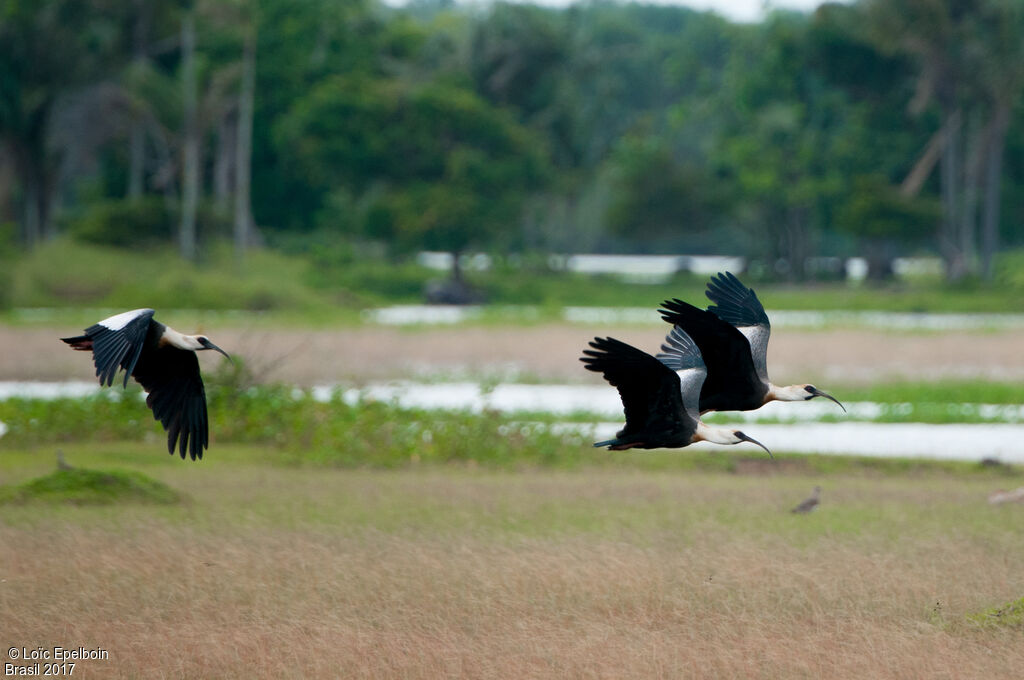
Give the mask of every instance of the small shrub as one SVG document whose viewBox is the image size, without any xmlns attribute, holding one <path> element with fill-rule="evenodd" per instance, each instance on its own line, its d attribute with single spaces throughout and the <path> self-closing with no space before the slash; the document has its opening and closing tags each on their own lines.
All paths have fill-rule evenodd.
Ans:
<svg viewBox="0 0 1024 680">
<path fill-rule="evenodd" d="M 146 246 L 171 240 L 175 232 L 175 214 L 162 197 L 151 196 L 132 200 L 109 200 L 92 204 L 85 208 L 78 217 L 69 219 L 67 225 L 68 232 L 75 238 L 86 243 L 124 247 Z"/>
<path fill-rule="evenodd" d="M 118 503 L 139 503 L 172 504 L 181 502 L 181 495 L 161 482 L 134 471 L 104 471 L 73 468 L 60 470 L 17 486 L 0 488 L 0 503 L 65 503 L 79 505 L 104 505 Z"/>
</svg>

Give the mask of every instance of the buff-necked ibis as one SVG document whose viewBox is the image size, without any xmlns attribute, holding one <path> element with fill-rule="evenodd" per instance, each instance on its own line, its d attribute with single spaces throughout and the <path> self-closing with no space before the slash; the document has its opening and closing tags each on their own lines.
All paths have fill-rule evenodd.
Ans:
<svg viewBox="0 0 1024 680">
<path fill-rule="evenodd" d="M 738 430 L 708 426 L 700 420 L 697 404 L 706 370 L 699 351 L 692 339 L 681 328 L 674 328 L 662 346 L 661 360 L 623 342 L 610 338 L 595 338 L 580 359 L 588 370 L 599 373 L 618 390 L 625 411 L 626 423 L 613 439 L 595 443 L 595 447 L 607 446 L 611 450 L 669 448 L 681 448 L 702 440 L 720 444 L 754 443 L 772 454 L 764 445 Z"/>
<path fill-rule="evenodd" d="M 202 459 L 203 450 L 208 447 L 208 420 L 205 393 L 196 351 L 214 350 L 229 358 L 228 354 L 203 335 L 185 335 L 155 320 L 153 309 L 137 309 L 107 318 L 87 328 L 84 335 L 61 339 L 75 350 L 92 352 L 97 375 L 101 385 L 111 386 L 119 369 L 124 369 L 124 387 L 127 387 L 128 377 L 133 377 L 148 394 L 146 403 L 168 434 L 168 451 L 173 455 L 176 445 L 183 460 L 187 450 L 192 460 Z"/>
<path fill-rule="evenodd" d="M 769 381 L 767 369 L 767 347 L 771 330 L 769 320 L 761 303 L 753 290 L 745 286 L 730 271 L 711 278 L 705 294 L 714 304 L 705 311 L 678 299 L 666 300 L 659 311 L 665 321 L 686 331 L 697 345 L 707 367 L 707 376 L 700 394 L 700 412 L 740 410 L 754 410 L 771 401 L 803 401 L 818 397 L 826 398 L 845 408 L 837 399 L 809 384 L 778 386 Z"/>
</svg>

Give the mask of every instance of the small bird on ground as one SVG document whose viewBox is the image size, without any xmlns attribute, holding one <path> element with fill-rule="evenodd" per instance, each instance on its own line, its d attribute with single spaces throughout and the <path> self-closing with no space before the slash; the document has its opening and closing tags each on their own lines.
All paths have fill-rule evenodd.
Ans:
<svg viewBox="0 0 1024 680">
<path fill-rule="evenodd" d="M 71 470 L 75 468 L 67 463 L 61 450 L 56 450 L 56 462 L 58 470 Z"/>
<path fill-rule="evenodd" d="M 815 486 L 811 495 L 791 510 L 791 513 L 798 514 L 806 514 L 814 510 L 820 503 L 821 486 Z"/>
<path fill-rule="evenodd" d="M 231 360 L 229 355 L 203 335 L 185 335 L 153 319 L 154 309 L 137 309 L 107 318 L 86 329 L 84 335 L 61 339 L 75 350 L 92 352 L 97 375 L 101 385 L 111 386 L 119 369 L 124 369 L 124 387 L 127 387 L 128 377 L 133 377 L 148 394 L 146 403 L 168 434 L 168 451 L 173 455 L 177 444 L 182 459 L 188 452 L 192 460 L 202 459 L 203 449 L 208 448 L 208 421 L 204 386 L 201 378 L 196 351 L 215 350 Z"/>
<path fill-rule="evenodd" d="M 658 358 L 613 338 L 595 338 L 580 359 L 588 370 L 603 374 L 604 379 L 617 388 L 624 407 L 626 422 L 614 439 L 595 443 L 595 447 L 607 446 L 611 450 L 667 448 L 680 448 L 702 440 L 723 444 L 753 443 L 771 453 L 764 445 L 738 430 L 708 426 L 700 420 L 697 403 L 706 370 L 697 346 L 683 330 L 677 327 L 669 334 Z"/>
<path fill-rule="evenodd" d="M 705 311 L 678 299 L 667 300 L 660 311 L 665 321 L 686 331 L 698 346 L 707 368 L 707 377 L 701 390 L 699 408 L 701 413 L 709 411 L 754 410 L 771 401 L 803 401 L 818 397 L 826 398 L 845 408 L 837 399 L 809 384 L 778 386 L 769 381 L 767 369 L 767 347 L 770 335 L 770 323 L 763 307 L 753 290 L 744 286 L 730 271 L 713 277 L 707 286 L 706 295 L 714 304 Z"/>
</svg>

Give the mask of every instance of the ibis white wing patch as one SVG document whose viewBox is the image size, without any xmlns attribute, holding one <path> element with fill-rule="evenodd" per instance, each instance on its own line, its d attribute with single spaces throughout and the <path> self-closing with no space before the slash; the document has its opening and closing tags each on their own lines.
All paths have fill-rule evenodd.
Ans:
<svg viewBox="0 0 1024 680">
<path fill-rule="evenodd" d="M 769 381 L 767 370 L 767 347 L 770 336 L 770 327 L 759 325 L 754 326 L 740 326 L 736 328 L 748 340 L 754 365 L 759 379 L 763 382 L 767 384 Z"/>
<path fill-rule="evenodd" d="M 134 320 L 144 315 L 148 315 L 147 322 L 155 313 L 153 309 L 143 308 L 121 313 L 100 321 L 96 325 L 102 326 L 111 331 L 120 331 L 127 325 Z"/>
<path fill-rule="evenodd" d="M 680 326 L 674 326 L 661 347 L 662 351 L 656 358 L 664 365 L 677 373 L 680 381 L 680 392 L 684 408 L 695 421 L 699 420 L 700 413 L 699 406 L 700 392 L 707 374 L 707 370 L 699 349 L 690 336 Z"/>
</svg>

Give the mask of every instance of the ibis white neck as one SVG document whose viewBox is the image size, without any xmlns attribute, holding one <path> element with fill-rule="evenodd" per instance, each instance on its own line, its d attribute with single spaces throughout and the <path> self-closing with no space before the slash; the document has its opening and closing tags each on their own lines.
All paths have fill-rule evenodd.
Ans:
<svg viewBox="0 0 1024 680">
<path fill-rule="evenodd" d="M 166 327 L 163 338 L 167 343 L 179 349 L 195 351 L 203 348 L 196 338 L 196 336 L 182 334 L 170 327 Z"/>
<path fill-rule="evenodd" d="M 769 389 L 765 399 L 766 403 L 773 400 L 784 401 L 804 401 L 812 397 L 806 390 L 804 385 L 777 386 L 773 384 L 769 384 Z"/>
<path fill-rule="evenodd" d="M 697 428 L 693 437 L 693 441 L 708 441 L 713 443 L 726 445 L 739 443 L 742 440 L 736 436 L 734 430 L 709 426 L 698 419 Z"/>
</svg>

